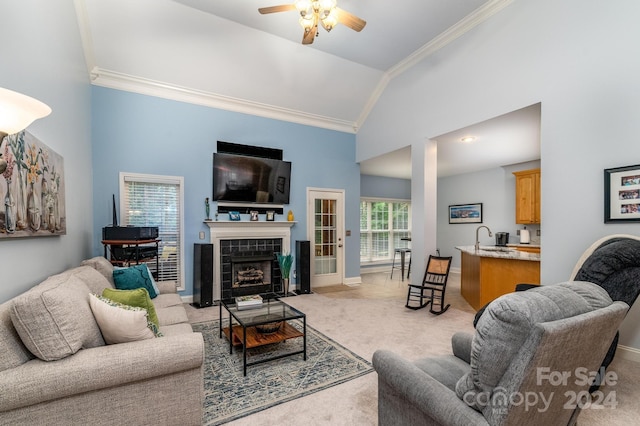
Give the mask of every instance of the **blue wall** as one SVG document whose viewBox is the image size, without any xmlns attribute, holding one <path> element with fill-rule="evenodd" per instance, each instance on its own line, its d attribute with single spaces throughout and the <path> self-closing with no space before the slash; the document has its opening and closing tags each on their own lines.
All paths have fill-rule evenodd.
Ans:
<svg viewBox="0 0 640 426">
<path fill-rule="evenodd" d="M 361 178 L 360 187 L 361 197 L 383 198 L 390 199 L 400 199 L 411 200 L 411 181 L 407 179 L 392 178 L 368 175 L 362 175 Z"/>
<path fill-rule="evenodd" d="M 208 242 L 209 229 L 204 223 L 204 198 L 212 196 L 212 156 L 218 140 L 237 143 L 283 149 L 285 161 L 292 161 L 291 204 L 284 208 L 293 210 L 297 223 L 292 229 L 292 240 L 306 240 L 306 187 L 345 189 L 345 229 L 353 231 L 345 240 L 345 274 L 346 278 L 359 276 L 359 210 L 360 184 L 359 167 L 355 161 L 355 135 L 232 112 L 100 87 L 92 87 L 92 120 L 94 204 L 94 255 L 100 255 L 104 252 L 100 243 L 102 227 L 111 223 L 111 194 L 119 198 L 119 175 L 120 171 L 185 177 L 185 287 L 184 296 L 192 294 L 193 270 L 193 244 L 199 242 L 198 233 L 205 230 Z M 213 202 L 212 213 L 217 208 Z"/>
</svg>

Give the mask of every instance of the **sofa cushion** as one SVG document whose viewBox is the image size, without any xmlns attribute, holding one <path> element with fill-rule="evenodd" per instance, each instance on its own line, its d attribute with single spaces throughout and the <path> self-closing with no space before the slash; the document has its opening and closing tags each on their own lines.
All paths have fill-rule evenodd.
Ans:
<svg viewBox="0 0 640 426">
<path fill-rule="evenodd" d="M 34 357 L 24 345 L 13 325 L 10 314 L 12 303 L 13 302 L 9 301 L 0 305 L 0 350 L 2 354 L 0 357 L 0 372 L 17 367 L 34 358 Z"/>
<path fill-rule="evenodd" d="M 107 289 L 102 292 L 102 296 L 119 303 L 143 308 L 147 311 L 149 320 L 157 326 L 155 327 L 159 327 L 158 317 L 153 303 L 150 298 L 148 291 L 144 288 L 129 290 Z"/>
<path fill-rule="evenodd" d="M 73 268 L 62 273 L 63 274 L 71 274 L 82 280 L 86 284 L 89 289 L 90 293 L 99 294 L 106 288 L 114 288 L 113 284 L 106 279 L 102 274 L 95 269 L 89 266 L 81 266 L 79 267 Z"/>
<path fill-rule="evenodd" d="M 89 289 L 81 279 L 72 274 L 64 273 L 50 277 L 42 283 L 13 299 L 11 313 L 12 322 L 22 341 L 32 354 L 45 361 L 51 361 L 61 359 L 73 354 L 83 348 L 90 348 L 104 345 L 104 341 L 89 305 Z"/>
<path fill-rule="evenodd" d="M 180 296 L 176 293 L 167 293 L 165 294 L 160 294 L 153 300 L 154 306 L 155 304 L 156 309 L 174 306 L 182 306 L 183 302 Z"/>
<path fill-rule="evenodd" d="M 535 324 L 568 318 L 608 306 L 613 302 L 605 290 L 595 284 L 584 282 L 568 282 L 559 284 L 543 286 L 523 292 L 511 293 L 500 297 L 489 304 L 476 326 L 476 333 L 471 344 L 471 371 L 460 378 L 456 385 L 456 394 L 467 403 L 478 400 L 472 394 L 483 393 L 490 395 L 529 336 Z"/>
<path fill-rule="evenodd" d="M 123 343 L 154 338 L 160 331 L 148 319 L 147 311 L 143 308 L 131 306 L 115 302 L 111 300 L 91 293 L 90 298 L 90 305 L 97 322 L 107 344 L 112 344 Z"/>
<path fill-rule="evenodd" d="M 115 287 L 113 279 L 113 271 L 114 267 L 105 257 L 97 256 L 90 259 L 85 260 L 81 262 L 81 266 L 89 266 L 93 268 L 102 274 L 110 283 L 111 287 Z"/>
<path fill-rule="evenodd" d="M 117 269 L 113 269 L 113 280 L 117 289 L 126 290 L 141 288 L 147 289 L 151 298 L 155 298 L 157 294 L 154 288 L 146 265 L 135 265 L 127 268 Z"/>
<path fill-rule="evenodd" d="M 168 325 L 183 323 L 189 323 L 188 318 L 185 310 L 183 306 L 171 306 L 164 308 L 158 308 L 157 311 L 160 327 Z"/>
</svg>

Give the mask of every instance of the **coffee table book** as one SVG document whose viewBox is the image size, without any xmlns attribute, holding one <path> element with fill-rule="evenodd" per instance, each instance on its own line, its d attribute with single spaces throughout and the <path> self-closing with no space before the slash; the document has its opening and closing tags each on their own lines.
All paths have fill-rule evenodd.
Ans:
<svg viewBox="0 0 640 426">
<path fill-rule="evenodd" d="M 235 300 L 238 310 L 252 309 L 261 307 L 263 302 L 261 296 L 257 295 L 248 295 L 244 296 L 236 297 Z"/>
</svg>

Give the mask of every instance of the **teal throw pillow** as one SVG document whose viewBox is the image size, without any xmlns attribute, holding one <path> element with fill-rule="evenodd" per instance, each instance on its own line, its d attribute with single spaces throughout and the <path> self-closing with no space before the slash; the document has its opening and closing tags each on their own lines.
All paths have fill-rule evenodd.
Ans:
<svg viewBox="0 0 640 426">
<path fill-rule="evenodd" d="M 137 265 L 122 269 L 113 269 L 113 275 L 114 283 L 116 288 L 122 290 L 130 290 L 140 288 L 145 288 L 149 293 L 149 295 L 152 299 L 158 296 L 153 286 L 149 275 L 147 266 L 143 264 L 141 265 Z"/>
</svg>

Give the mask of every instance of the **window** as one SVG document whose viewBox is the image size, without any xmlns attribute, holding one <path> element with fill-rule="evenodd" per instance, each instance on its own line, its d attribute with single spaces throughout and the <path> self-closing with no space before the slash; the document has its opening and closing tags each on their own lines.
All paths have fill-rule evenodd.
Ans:
<svg viewBox="0 0 640 426">
<path fill-rule="evenodd" d="M 410 202 L 406 201 L 394 200 L 361 199 L 360 210 L 360 233 L 361 237 L 360 254 L 361 263 L 383 261 L 391 261 L 395 248 L 408 247 L 408 242 L 400 239 L 410 237 Z"/>
<path fill-rule="evenodd" d="M 159 248 L 158 271 L 156 271 L 156 260 L 150 261 L 148 265 L 152 272 L 157 274 L 157 281 L 175 281 L 179 290 L 184 290 L 184 251 L 183 247 L 184 217 L 183 212 L 184 196 L 183 192 L 184 182 L 183 177 L 148 175 L 120 172 L 120 208 L 122 225 L 139 226 L 158 226 L 160 241 Z"/>
</svg>

